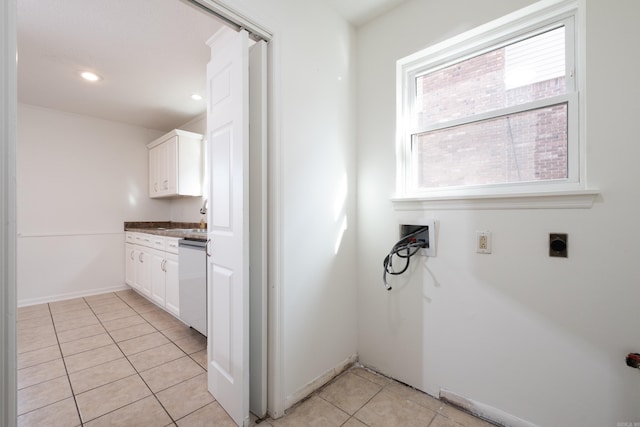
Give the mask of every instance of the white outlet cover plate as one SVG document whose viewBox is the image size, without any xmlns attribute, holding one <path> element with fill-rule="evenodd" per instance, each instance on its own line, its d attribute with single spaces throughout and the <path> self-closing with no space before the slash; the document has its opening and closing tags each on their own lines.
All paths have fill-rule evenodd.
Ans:
<svg viewBox="0 0 640 427">
<path fill-rule="evenodd" d="M 436 220 L 427 220 L 421 225 L 426 225 L 429 227 L 428 231 L 429 243 L 429 248 L 424 248 L 420 250 L 420 254 L 424 256 L 432 257 L 436 257 L 436 238 L 435 234 Z"/>
<path fill-rule="evenodd" d="M 476 252 L 483 254 L 491 254 L 491 245 L 492 241 L 491 236 L 491 231 L 476 231 Z M 480 243 L 484 240 L 485 243 L 483 247 L 482 243 Z"/>
</svg>

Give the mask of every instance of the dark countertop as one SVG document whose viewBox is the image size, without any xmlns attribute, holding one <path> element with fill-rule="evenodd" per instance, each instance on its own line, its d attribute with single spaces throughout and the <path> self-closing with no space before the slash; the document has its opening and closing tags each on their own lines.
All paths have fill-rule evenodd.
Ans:
<svg viewBox="0 0 640 427">
<path fill-rule="evenodd" d="M 158 235 L 177 238 L 186 238 L 204 241 L 208 239 L 206 231 L 200 231 L 200 223 L 183 223 L 166 221 L 168 222 L 124 222 L 124 231 L 137 232 Z"/>
</svg>

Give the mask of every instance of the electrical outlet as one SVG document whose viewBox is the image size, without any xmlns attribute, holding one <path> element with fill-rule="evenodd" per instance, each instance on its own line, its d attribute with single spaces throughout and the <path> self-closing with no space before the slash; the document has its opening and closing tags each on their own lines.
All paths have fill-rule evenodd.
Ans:
<svg viewBox="0 0 640 427">
<path fill-rule="evenodd" d="M 476 231 L 476 253 L 489 254 L 491 253 L 491 232 L 487 231 Z"/>
</svg>

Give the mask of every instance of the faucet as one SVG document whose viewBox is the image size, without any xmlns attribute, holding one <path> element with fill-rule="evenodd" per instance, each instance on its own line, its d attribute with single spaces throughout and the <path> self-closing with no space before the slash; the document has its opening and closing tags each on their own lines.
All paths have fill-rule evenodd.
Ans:
<svg viewBox="0 0 640 427">
<path fill-rule="evenodd" d="M 207 205 L 208 199 L 205 198 L 202 205 L 200 209 L 200 214 L 205 215 L 207 212 Z"/>
</svg>

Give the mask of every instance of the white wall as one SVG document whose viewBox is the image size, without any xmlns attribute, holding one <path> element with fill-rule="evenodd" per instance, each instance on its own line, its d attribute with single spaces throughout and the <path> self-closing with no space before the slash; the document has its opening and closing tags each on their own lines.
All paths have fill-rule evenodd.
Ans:
<svg viewBox="0 0 640 427">
<path fill-rule="evenodd" d="M 274 131 L 277 138 L 269 143 L 281 146 L 276 185 L 281 198 L 275 201 L 281 217 L 281 281 L 273 284 L 282 291 L 284 393 L 287 404 L 291 404 L 305 393 L 307 384 L 326 374 L 356 354 L 355 223 L 355 146 L 353 98 L 353 29 L 321 2 L 310 0 L 297 1 L 277 0 L 225 0 L 230 6 L 238 9 L 274 32 L 275 52 L 271 66 L 274 71 L 276 106 L 270 113 L 276 121 Z M 346 217 L 347 227 L 337 253 L 335 249 Z M 339 195 L 342 185 L 346 186 L 348 197 L 343 205 Z"/>
<path fill-rule="evenodd" d="M 22 305 L 88 294 L 124 286 L 123 222 L 128 221 L 168 220 L 170 214 L 170 202 L 150 200 L 147 193 L 148 165 L 146 144 L 160 136 L 161 132 L 79 115 L 20 104 L 18 114 L 17 159 L 18 303 Z"/>
<path fill-rule="evenodd" d="M 626 353 L 640 350 L 640 282 L 634 265 L 640 257 L 638 225 L 640 169 L 636 165 L 640 150 L 637 133 L 640 57 L 630 48 L 640 37 L 640 3 L 634 0 L 587 1 L 587 124 L 587 155 L 589 184 L 603 191 L 594 208 L 583 210 L 430 211 L 399 214 L 391 205 L 395 175 L 395 61 L 403 56 L 532 3 L 528 0 L 453 0 L 446 2 L 413 0 L 357 31 L 358 69 L 358 308 L 360 361 L 436 396 L 443 388 L 538 425 L 601 426 L 640 420 L 640 386 L 638 372 L 624 365 Z M 433 217 L 439 221 L 437 257 L 426 260 L 387 293 L 380 279 L 382 259 L 398 237 L 397 222 Z M 548 232 L 569 232 L 569 259 L 555 259 L 547 257 Z M 479 255 L 474 251 L 475 230 L 493 231 L 493 255 Z"/>
</svg>

